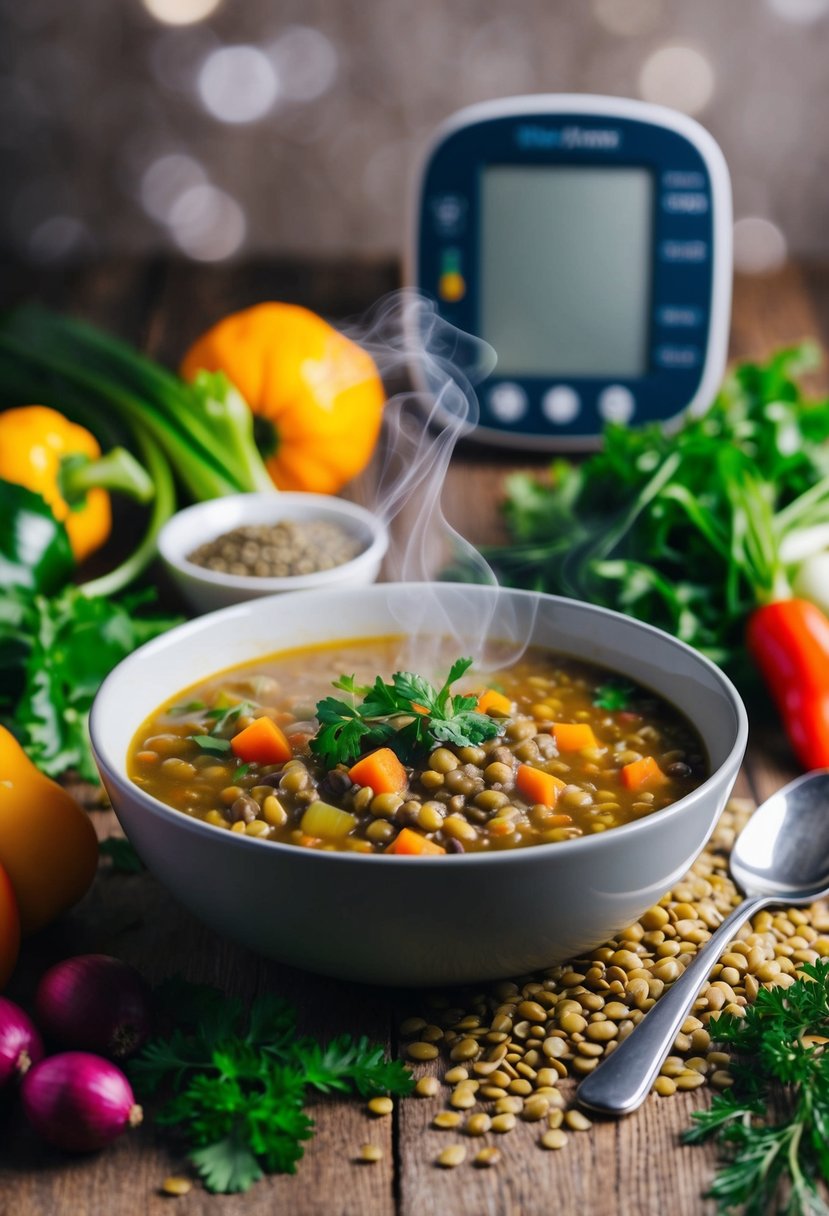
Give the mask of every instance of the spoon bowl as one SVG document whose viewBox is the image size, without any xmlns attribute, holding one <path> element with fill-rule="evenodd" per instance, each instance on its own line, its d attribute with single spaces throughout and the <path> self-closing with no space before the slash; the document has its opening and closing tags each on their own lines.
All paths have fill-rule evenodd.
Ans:
<svg viewBox="0 0 829 1216">
<path fill-rule="evenodd" d="M 735 842 L 730 859 L 730 873 L 746 895 L 765 895 L 777 902 L 811 902 L 829 891 L 829 769 L 812 772 L 798 778 L 774 794 L 755 811 Z"/>
<path fill-rule="evenodd" d="M 577 1101 L 592 1111 L 612 1115 L 630 1114 L 644 1101 L 692 1005 L 723 948 L 749 916 L 772 904 L 808 904 L 829 894 L 829 769 L 816 770 L 792 781 L 758 807 L 735 841 L 730 858 L 730 872 L 747 897 L 727 916 L 676 981 L 629 1036 L 578 1086 Z"/>
</svg>

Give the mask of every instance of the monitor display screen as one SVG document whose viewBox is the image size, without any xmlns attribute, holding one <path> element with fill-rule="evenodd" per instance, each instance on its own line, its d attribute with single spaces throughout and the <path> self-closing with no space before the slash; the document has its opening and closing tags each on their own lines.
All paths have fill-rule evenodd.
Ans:
<svg viewBox="0 0 829 1216">
<path fill-rule="evenodd" d="M 481 188 L 480 270 L 481 278 L 481 336 L 494 347 L 498 357 L 497 375 L 507 376 L 584 377 L 637 377 L 647 372 L 653 245 L 653 177 L 649 170 L 636 167 L 525 166 L 493 165 L 483 170 Z"/>
</svg>

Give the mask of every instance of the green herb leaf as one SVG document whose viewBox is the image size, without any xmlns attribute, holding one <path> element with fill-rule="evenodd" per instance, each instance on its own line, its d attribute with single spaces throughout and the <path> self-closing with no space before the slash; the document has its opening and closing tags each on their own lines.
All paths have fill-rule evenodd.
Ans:
<svg viewBox="0 0 829 1216">
<path fill-rule="evenodd" d="M 630 698 L 634 691 L 633 686 L 627 683 L 616 681 L 610 681 L 598 687 L 592 702 L 594 706 L 612 711 L 624 710 L 628 708 L 630 702 Z"/>
<path fill-rule="evenodd" d="M 194 700 L 189 702 L 170 707 L 167 712 L 173 715 L 180 716 L 185 716 L 205 710 L 206 706 L 205 702 L 198 700 Z"/>
<path fill-rule="evenodd" d="M 156 994 L 160 1011 L 180 1023 L 169 1036 L 151 1041 L 128 1067 L 137 1086 L 151 1094 L 166 1084 L 173 1092 L 157 1116 L 158 1125 L 177 1129 L 190 1143 L 190 1159 L 209 1190 L 221 1193 L 244 1192 L 267 1172 L 294 1173 L 303 1152 L 303 1142 L 313 1135 L 313 1123 L 303 1109 L 309 1087 L 324 1093 L 353 1091 L 365 1096 L 382 1092 L 409 1093 L 415 1081 L 401 1062 L 386 1060 L 380 1047 L 344 1035 L 323 1046 L 310 1038 L 297 1036 L 295 1011 L 284 999 L 268 993 L 256 998 L 246 1016 L 240 1002 L 213 989 L 191 985 L 179 978 L 166 982 Z"/>
<path fill-rule="evenodd" d="M 503 727 L 487 715 L 477 713 L 475 696 L 451 696 L 451 685 L 470 669 L 473 660 L 466 658 L 454 662 L 446 679 L 439 690 L 417 673 L 396 672 L 388 684 L 379 675 L 371 686 L 357 686 L 353 676 L 341 676 L 333 685 L 356 698 L 352 704 L 329 696 L 317 704 L 316 713 L 321 727 L 308 746 L 330 768 L 355 762 L 362 753 L 383 746 L 390 746 L 404 763 L 418 763 L 437 743 L 448 742 L 458 746 L 471 746 L 498 735 Z"/>
<path fill-rule="evenodd" d="M 99 852 L 101 856 L 108 857 L 112 863 L 112 871 L 130 874 L 142 873 L 146 868 L 129 840 L 122 837 L 109 837 L 99 842 Z"/>
<path fill-rule="evenodd" d="M 152 593 L 142 593 L 115 600 L 109 597 L 84 595 L 78 588 L 68 587 L 52 598 L 9 587 L 0 604 L 0 719 L 20 740 L 30 758 L 46 775 L 57 776 L 72 767 L 84 778 L 95 783 L 100 779 L 90 749 L 87 726 L 89 709 L 102 680 L 115 665 L 144 642 L 178 623 L 181 618 L 162 615 L 144 616 L 141 611 L 153 597 Z"/>
<path fill-rule="evenodd" d="M 219 757 L 223 757 L 231 750 L 231 744 L 229 740 L 219 737 L 211 735 L 191 735 L 187 738 L 196 744 L 202 752 Z"/>
<path fill-rule="evenodd" d="M 826 1216 L 829 1209 L 818 1192 L 818 1182 L 829 1182 L 829 1152 L 826 1145 L 829 1128 L 829 1057 L 822 1048 L 829 1025 L 829 962 L 800 964 L 800 975 L 788 989 L 762 989 L 740 1019 L 724 1014 L 710 1024 L 713 1039 L 727 1044 L 733 1053 L 730 1069 L 734 1082 L 731 1089 L 714 1097 L 710 1109 L 693 1113 L 694 1125 L 683 1136 L 688 1144 L 714 1138 L 722 1149 L 722 1161 L 708 1194 L 717 1201 L 717 1212 L 725 1216 L 739 1207 L 749 1216 L 756 1216 L 776 1210 L 792 1216 Z"/>
<path fill-rule="evenodd" d="M 778 352 L 765 364 L 744 363 L 732 370 L 709 411 L 688 418 L 669 435 L 657 425 L 634 428 L 609 423 L 604 429 L 602 450 L 578 466 L 557 459 L 545 478 L 517 473 L 506 480 L 505 516 L 512 538 L 509 545 L 482 550 L 502 584 L 561 594 L 607 606 L 645 620 L 694 645 L 745 682 L 751 674 L 744 647 L 745 618 L 758 604 L 787 595 L 793 570 L 783 558 L 784 543 L 829 519 L 829 399 L 811 400 L 797 382 L 805 367 L 814 366 L 815 347 L 807 344 Z"/>
<path fill-rule="evenodd" d="M 231 776 L 231 783 L 236 783 L 251 770 L 251 763 L 243 763 L 235 769 Z"/>
</svg>

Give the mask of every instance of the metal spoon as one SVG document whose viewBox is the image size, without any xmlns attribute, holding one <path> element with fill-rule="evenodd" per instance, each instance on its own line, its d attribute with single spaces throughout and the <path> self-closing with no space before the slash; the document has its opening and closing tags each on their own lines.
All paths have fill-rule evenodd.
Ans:
<svg viewBox="0 0 829 1216">
<path fill-rule="evenodd" d="M 746 894 L 744 901 L 726 917 L 681 975 L 651 1009 L 636 1028 L 578 1088 L 576 1095 L 578 1103 L 596 1112 L 617 1116 L 632 1112 L 643 1103 L 695 999 L 722 950 L 743 923 L 762 908 L 774 904 L 804 905 L 829 894 L 829 768 L 804 775 L 779 790 L 756 810 L 736 840 L 730 858 L 730 874 Z"/>
</svg>

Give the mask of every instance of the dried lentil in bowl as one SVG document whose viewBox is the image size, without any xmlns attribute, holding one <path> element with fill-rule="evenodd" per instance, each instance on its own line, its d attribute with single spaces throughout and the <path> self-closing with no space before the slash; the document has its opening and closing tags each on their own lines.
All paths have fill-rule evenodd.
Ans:
<svg viewBox="0 0 829 1216">
<path fill-rule="evenodd" d="M 158 711 L 137 731 L 127 766 L 132 781 L 163 802 L 220 829 L 321 850 L 385 853 L 404 829 L 429 842 L 430 851 L 452 853 L 494 851 L 561 841 L 605 831 L 661 810 L 697 787 L 709 773 L 700 736 L 679 712 L 655 694 L 605 670 L 568 657 L 533 649 L 489 679 L 469 673 L 463 678 L 469 690 L 480 690 L 497 678 L 501 710 L 498 735 L 476 746 L 439 745 L 418 766 L 406 768 L 404 788 L 384 792 L 353 780 L 344 764 L 328 770 L 308 746 L 318 727 L 314 708 L 344 671 L 370 682 L 378 671 L 393 671 L 403 640 L 389 637 L 286 652 L 215 676 L 181 694 Z M 269 718 L 283 733 L 289 753 L 271 763 L 239 763 L 233 740 L 257 718 Z M 642 781 L 627 778 L 644 770 Z"/>
<path fill-rule="evenodd" d="M 201 545 L 188 556 L 187 561 L 203 568 L 217 572 L 250 577 L 277 578 L 304 575 L 334 568 L 354 559 L 366 546 L 338 523 L 324 520 L 285 520 L 270 524 L 241 526 Z"/>
</svg>

